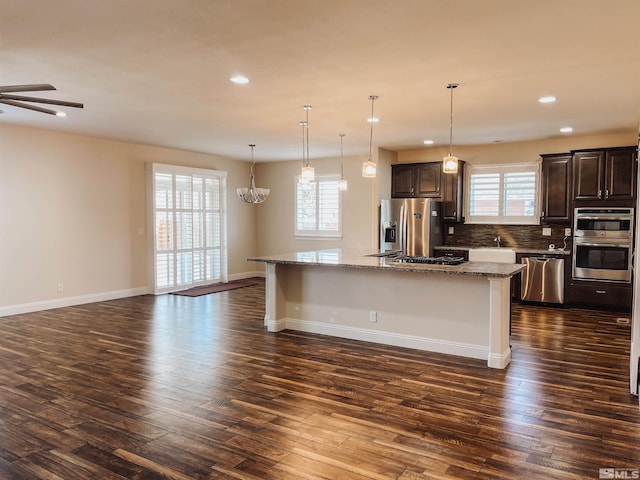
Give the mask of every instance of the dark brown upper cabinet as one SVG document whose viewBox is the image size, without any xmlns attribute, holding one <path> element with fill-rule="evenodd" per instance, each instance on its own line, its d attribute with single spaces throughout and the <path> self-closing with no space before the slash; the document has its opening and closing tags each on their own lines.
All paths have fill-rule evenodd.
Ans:
<svg viewBox="0 0 640 480">
<path fill-rule="evenodd" d="M 443 173 L 441 182 L 442 198 L 442 219 L 446 222 L 459 222 L 463 220 L 463 185 L 465 162 L 459 160 L 457 173 Z"/>
<path fill-rule="evenodd" d="M 464 161 L 460 161 L 457 174 L 443 174 L 441 162 L 432 162 L 392 165 L 392 177 L 391 194 L 392 198 L 434 198 L 442 203 L 442 219 L 446 222 L 460 222 L 463 218 L 463 195 Z"/>
<path fill-rule="evenodd" d="M 442 165 L 440 162 L 427 163 L 405 164 L 392 165 L 392 181 L 391 194 L 392 198 L 402 198 L 419 197 L 424 198 L 441 196 L 441 187 Z"/>
<path fill-rule="evenodd" d="M 571 175 L 572 157 L 571 153 L 563 153 L 559 154 L 547 154 L 541 155 L 542 159 L 542 181 L 541 216 L 543 220 L 550 222 L 566 222 L 571 220 L 572 202 L 571 191 L 572 179 Z"/>
<path fill-rule="evenodd" d="M 579 151 L 573 151 L 573 197 L 575 206 L 587 206 L 608 205 L 633 207 L 635 203 L 636 191 L 637 147 L 618 147 L 617 148 Z"/>
</svg>

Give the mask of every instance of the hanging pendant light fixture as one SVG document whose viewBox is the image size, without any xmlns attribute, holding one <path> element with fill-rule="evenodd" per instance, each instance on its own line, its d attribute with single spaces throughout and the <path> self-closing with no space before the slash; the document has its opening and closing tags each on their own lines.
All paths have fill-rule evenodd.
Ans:
<svg viewBox="0 0 640 480">
<path fill-rule="evenodd" d="M 376 95 L 372 95 L 368 97 L 371 102 L 371 116 L 369 120 L 370 124 L 370 136 L 369 153 L 369 157 L 368 161 L 363 163 L 362 168 L 362 176 L 366 178 L 372 178 L 376 176 L 376 164 L 372 160 L 372 147 L 373 125 L 376 121 L 373 114 L 374 110 L 374 101 L 379 97 Z"/>
<path fill-rule="evenodd" d="M 348 188 L 348 181 L 344 178 L 343 165 L 343 137 L 346 135 L 343 133 L 339 133 L 340 139 L 340 179 L 338 183 L 338 189 L 341 191 L 346 191 Z"/>
<path fill-rule="evenodd" d="M 251 159 L 252 163 L 250 171 L 250 188 L 237 188 L 237 193 L 239 197 L 243 202 L 251 204 L 256 204 L 264 202 L 270 193 L 270 189 L 260 188 L 255 188 L 254 165 L 255 167 L 254 152 L 255 144 L 250 144 L 251 152 Z"/>
<path fill-rule="evenodd" d="M 452 136 L 453 114 L 453 90 L 458 87 L 458 84 L 453 83 L 446 86 L 450 91 L 450 133 L 449 150 L 449 154 L 443 158 L 443 173 L 457 173 L 458 169 L 458 158 L 452 155 Z"/>
<path fill-rule="evenodd" d="M 305 105 L 303 108 L 306 113 L 306 119 L 304 122 L 300 122 L 300 124 L 303 128 L 303 165 L 300 180 L 301 183 L 309 183 L 314 181 L 315 177 L 315 173 L 314 168 L 309 165 L 309 135 L 308 131 L 309 121 L 309 111 L 313 107 L 309 105 Z"/>
</svg>

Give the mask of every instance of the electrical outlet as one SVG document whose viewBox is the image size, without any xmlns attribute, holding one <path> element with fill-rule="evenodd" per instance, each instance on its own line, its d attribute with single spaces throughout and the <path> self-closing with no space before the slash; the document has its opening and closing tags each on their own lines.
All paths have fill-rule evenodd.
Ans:
<svg viewBox="0 0 640 480">
<path fill-rule="evenodd" d="M 372 323 L 376 323 L 377 321 L 377 312 L 375 311 L 370 311 L 369 316 L 369 321 Z"/>
<path fill-rule="evenodd" d="M 551 228 L 547 227 L 546 227 L 542 229 L 542 235 L 545 236 L 551 236 L 552 232 L 551 233 Z"/>
<path fill-rule="evenodd" d="M 448 229 L 448 233 L 449 235 L 453 235 L 454 233 L 454 228 L 453 226 L 449 226 Z"/>
<path fill-rule="evenodd" d="M 570 236 L 572 235 L 572 231 L 571 228 L 565 228 L 564 231 L 564 235 L 566 236 Z"/>
<path fill-rule="evenodd" d="M 62 293 L 64 290 L 64 284 L 62 283 L 58 283 L 57 287 L 57 291 L 58 293 Z"/>
</svg>

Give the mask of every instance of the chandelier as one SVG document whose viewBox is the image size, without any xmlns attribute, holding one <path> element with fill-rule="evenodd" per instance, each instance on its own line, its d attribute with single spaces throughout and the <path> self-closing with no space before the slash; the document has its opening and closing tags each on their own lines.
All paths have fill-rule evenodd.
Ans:
<svg viewBox="0 0 640 480">
<path fill-rule="evenodd" d="M 252 163 L 250 171 L 250 188 L 237 188 L 237 193 L 239 197 L 243 202 L 251 204 L 258 204 L 264 202 L 270 193 L 270 189 L 260 188 L 256 188 L 255 183 L 254 168 L 255 164 L 254 157 L 254 152 L 255 144 L 250 144 L 251 152 L 251 159 Z"/>
</svg>

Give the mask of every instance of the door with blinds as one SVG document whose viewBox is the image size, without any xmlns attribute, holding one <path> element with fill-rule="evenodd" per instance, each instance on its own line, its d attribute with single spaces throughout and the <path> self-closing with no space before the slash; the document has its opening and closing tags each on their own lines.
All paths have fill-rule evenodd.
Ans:
<svg viewBox="0 0 640 480">
<path fill-rule="evenodd" d="M 195 286 L 227 281 L 226 210 L 225 206 L 226 192 L 226 172 L 153 164 L 152 169 L 153 199 L 154 260 L 155 294 L 186 289 Z"/>
</svg>

